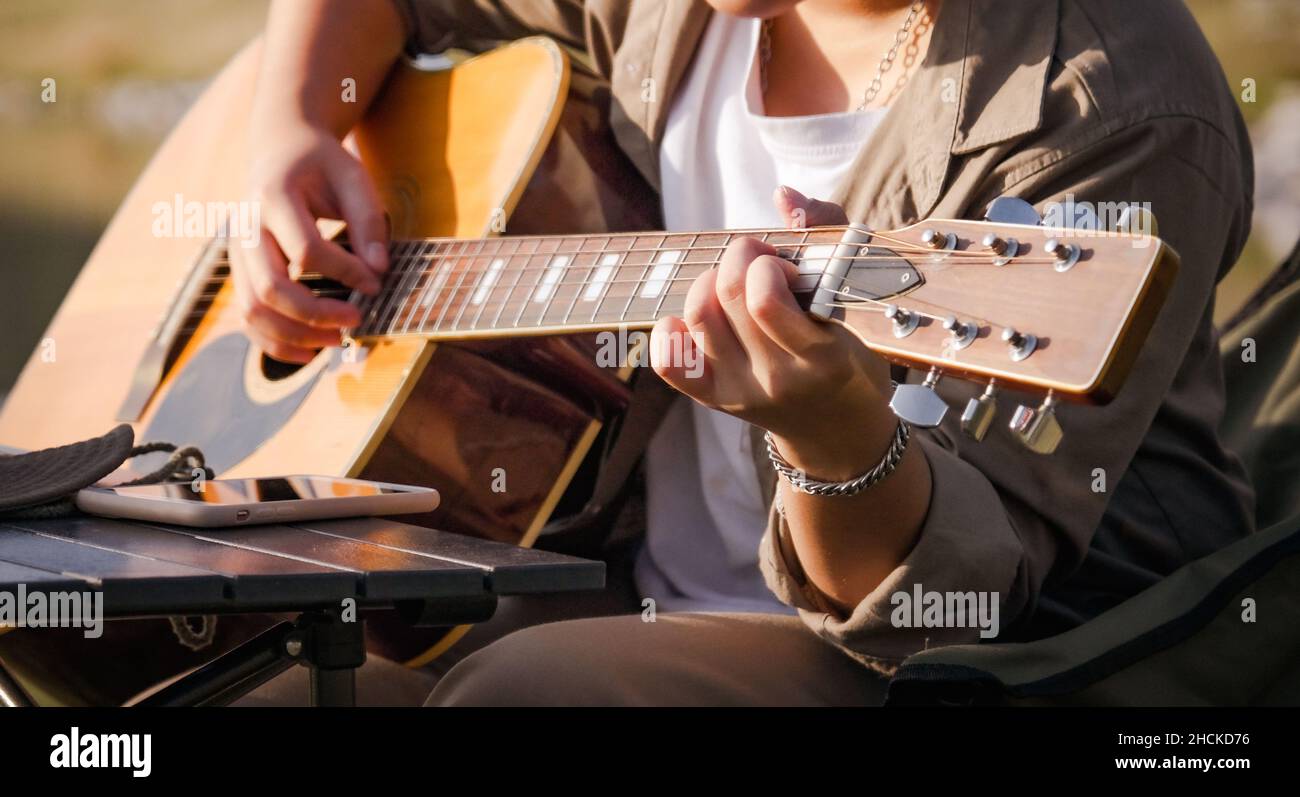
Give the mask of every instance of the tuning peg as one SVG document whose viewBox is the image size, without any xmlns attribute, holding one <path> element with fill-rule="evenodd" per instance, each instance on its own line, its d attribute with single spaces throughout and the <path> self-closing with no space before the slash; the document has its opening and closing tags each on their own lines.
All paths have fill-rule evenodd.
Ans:
<svg viewBox="0 0 1300 797">
<path fill-rule="evenodd" d="M 886 304 L 884 311 L 884 317 L 892 322 L 894 336 L 898 338 L 905 338 L 917 329 L 921 317 L 918 313 L 901 308 L 895 304 Z"/>
<path fill-rule="evenodd" d="M 979 329 L 978 323 L 960 321 L 955 315 L 949 315 L 943 320 L 942 327 L 950 333 L 950 342 L 954 349 L 964 349 L 970 346 L 978 337 Z"/>
<path fill-rule="evenodd" d="M 1036 410 L 1021 404 L 1016 410 L 1010 423 L 1010 428 L 1014 436 L 1028 449 L 1038 454 L 1051 454 L 1056 450 L 1063 436 L 1062 429 L 1055 415 L 1056 398 L 1049 392 L 1043 403 Z"/>
<path fill-rule="evenodd" d="M 1032 334 L 1022 333 L 1011 327 L 1005 327 L 1001 335 L 1002 341 L 1008 345 L 1009 355 L 1012 360 L 1018 362 L 1022 361 L 1034 352 L 1038 344 L 1038 337 Z"/>
<path fill-rule="evenodd" d="M 901 419 L 918 428 L 933 428 L 939 426 L 948 409 L 948 405 L 944 401 L 934 390 L 941 376 L 940 369 L 933 367 L 921 385 L 909 384 L 901 384 L 895 390 L 890 403 L 891 410 Z"/>
<path fill-rule="evenodd" d="M 953 250 L 957 244 L 957 238 L 956 234 L 951 232 L 947 233 L 930 228 L 926 228 L 921 235 L 921 241 L 924 246 L 937 251 Z"/>
<path fill-rule="evenodd" d="M 1016 238 L 1010 237 L 1003 239 L 995 233 L 989 232 L 983 238 L 981 243 L 984 248 L 995 256 L 993 260 L 994 265 L 1001 266 L 1007 265 L 1018 254 L 1020 245 Z"/>
<path fill-rule="evenodd" d="M 1020 198 L 1003 196 L 995 199 L 987 207 L 983 217 L 988 221 L 1003 224 L 1017 224 L 1033 226 L 1039 226 L 1042 222 L 1042 218 L 1031 204 Z"/>
<path fill-rule="evenodd" d="M 994 380 L 990 380 L 984 392 L 980 397 L 969 400 L 961 417 L 961 428 L 965 434 L 977 441 L 982 441 L 991 425 L 996 413 L 996 388 Z"/>
<path fill-rule="evenodd" d="M 1078 245 L 1067 243 L 1053 237 L 1044 242 L 1044 251 L 1055 259 L 1053 266 L 1056 271 L 1061 272 L 1069 271 L 1079 260 L 1083 251 Z"/>
</svg>

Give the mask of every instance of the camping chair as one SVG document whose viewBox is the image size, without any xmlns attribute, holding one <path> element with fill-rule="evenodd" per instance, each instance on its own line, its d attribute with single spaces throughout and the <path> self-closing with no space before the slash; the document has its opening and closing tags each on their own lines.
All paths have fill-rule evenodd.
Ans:
<svg viewBox="0 0 1300 797">
<path fill-rule="evenodd" d="M 1226 444 L 1241 457 L 1255 486 L 1257 533 L 1182 568 L 1154 586 L 1075 629 L 1037 642 L 966 645 L 931 649 L 907 658 L 891 684 L 887 705 L 1300 705 L 1300 498 L 1300 242 L 1288 259 L 1221 330 L 1221 353 L 1227 388 L 1227 408 L 1221 432 Z M 1242 357 L 1248 347 L 1255 356 Z"/>
</svg>

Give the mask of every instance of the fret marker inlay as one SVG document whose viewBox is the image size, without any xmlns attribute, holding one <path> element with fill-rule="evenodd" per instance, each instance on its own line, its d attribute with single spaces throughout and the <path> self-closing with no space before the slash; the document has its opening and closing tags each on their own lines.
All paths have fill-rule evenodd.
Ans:
<svg viewBox="0 0 1300 797">
<path fill-rule="evenodd" d="M 608 281 L 621 256 L 615 252 L 604 256 L 599 261 L 600 265 L 595 270 L 583 295 L 583 301 L 594 301 L 599 298 L 603 287 Z"/>
<path fill-rule="evenodd" d="M 489 266 L 471 300 L 472 305 L 482 305 L 487 299 L 506 262 L 505 258 L 497 258 L 492 261 Z"/>
<path fill-rule="evenodd" d="M 554 258 L 544 274 L 540 283 L 534 292 L 533 302 L 547 302 L 552 294 L 564 271 L 571 259 L 569 255 L 559 255 Z"/>
<path fill-rule="evenodd" d="M 447 278 L 450 267 L 450 262 L 445 260 L 440 262 L 433 280 L 425 287 L 419 306 L 428 309 L 439 296 Z"/>
<path fill-rule="evenodd" d="M 677 250 L 673 251 L 664 251 L 659 254 L 640 293 L 640 298 L 654 298 L 662 292 L 677 263 L 682 259 L 684 252 Z"/>
</svg>

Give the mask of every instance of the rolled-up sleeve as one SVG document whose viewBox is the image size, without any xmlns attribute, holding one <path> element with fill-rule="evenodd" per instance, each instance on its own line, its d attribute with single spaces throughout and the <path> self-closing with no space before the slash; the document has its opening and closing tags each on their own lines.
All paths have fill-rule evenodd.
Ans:
<svg viewBox="0 0 1300 797">
<path fill-rule="evenodd" d="M 494 44 L 533 35 L 547 35 L 568 47 L 585 48 L 592 22 L 588 17 L 588 5 L 580 0 L 392 0 L 407 30 L 407 48 L 414 52 L 441 52 L 448 48 L 457 47 L 479 51 Z"/>
<path fill-rule="evenodd" d="M 804 622 L 823 637 L 874 669 L 888 673 L 910 654 L 926 647 L 977 641 L 979 628 L 900 628 L 890 619 L 896 608 L 893 596 L 904 593 L 910 601 L 916 585 L 946 588 L 961 584 L 961 590 L 997 596 L 1000 612 L 1004 604 L 1014 611 L 1024 601 L 1025 593 L 1020 566 L 1025 553 L 992 485 L 976 468 L 921 434 L 913 438 L 925 450 L 932 477 L 931 506 L 913 549 L 899 566 L 845 617 L 805 577 L 790 540 L 790 531 L 782 514 L 773 507 L 760 549 L 760 564 L 768 587 L 781 601 L 797 608 Z"/>
</svg>

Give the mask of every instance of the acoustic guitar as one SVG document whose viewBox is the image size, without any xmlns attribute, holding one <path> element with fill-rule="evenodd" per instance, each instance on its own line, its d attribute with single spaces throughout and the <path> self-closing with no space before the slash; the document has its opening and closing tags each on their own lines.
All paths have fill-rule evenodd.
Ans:
<svg viewBox="0 0 1300 797">
<path fill-rule="evenodd" d="M 313 290 L 356 302 L 364 317 L 344 348 L 323 350 L 307 366 L 287 366 L 263 356 L 243 334 L 224 238 L 157 234 L 163 205 L 212 207 L 241 201 L 249 106 L 260 54 L 256 42 L 233 59 L 171 134 L 121 206 L 58 311 L 0 413 L 0 443 L 30 450 L 94 436 L 123 421 L 134 424 L 138 438 L 198 445 L 219 475 L 231 477 L 309 472 L 436 486 L 444 497 L 438 512 L 414 522 L 524 545 L 534 544 L 603 427 L 628 409 L 636 354 L 616 345 L 666 315 L 679 314 L 692 279 L 717 264 L 728 241 L 751 235 L 774 245 L 801 270 L 797 293 L 810 314 L 845 326 L 881 356 L 930 374 L 923 385 L 905 385 L 895 395 L 895 410 L 919 426 L 934 426 L 946 408 L 930 388 L 941 375 L 987 383 L 986 400 L 1002 387 L 1041 394 L 1042 404 L 1020 408 L 1009 422 L 1030 451 L 1049 454 L 1060 434 L 1051 409 L 1059 399 L 1105 403 L 1119 390 L 1177 270 L 1177 256 L 1163 243 L 1124 232 L 1044 228 L 1018 199 L 995 203 L 988 221 L 931 219 L 899 230 L 869 231 L 858 226 L 664 234 L 658 231 L 658 201 L 608 135 L 608 91 L 548 40 L 532 37 L 438 70 L 399 64 L 350 141 L 379 188 L 392 226 L 391 267 L 379 296 L 364 298 L 315 275 L 303 275 Z M 204 662 L 215 650 L 190 653 L 171 641 L 96 684 L 87 678 L 67 702 L 119 702 L 150 683 Z M 72 668 L 94 670 L 109 635 L 81 651 L 47 644 L 46 669 L 66 681 Z M 0 653 L 32 662 L 44 632 L 23 631 L 0 637 Z M 995 419 L 992 401 L 976 399 L 963 413 L 963 428 L 981 438 Z M 440 633 L 399 654 L 422 665 L 454 639 Z M 108 624 L 119 640 L 136 628 L 160 620 Z"/>
</svg>

